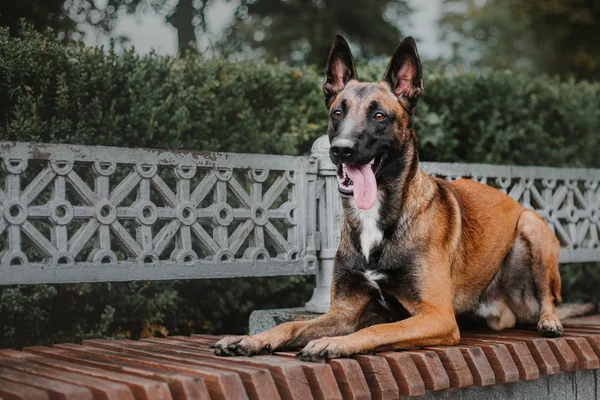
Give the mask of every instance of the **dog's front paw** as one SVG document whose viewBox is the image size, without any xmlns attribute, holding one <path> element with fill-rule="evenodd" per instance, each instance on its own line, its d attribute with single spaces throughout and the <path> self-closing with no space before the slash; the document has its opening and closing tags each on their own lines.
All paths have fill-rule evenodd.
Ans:
<svg viewBox="0 0 600 400">
<path fill-rule="evenodd" d="M 543 337 L 560 337 L 563 333 L 563 327 L 558 317 L 556 316 L 551 316 L 547 317 L 543 317 L 538 323 L 537 328 Z"/>
<path fill-rule="evenodd" d="M 330 337 L 325 337 L 323 338 L 310 341 L 302 350 L 297 353 L 297 356 L 304 361 L 323 362 L 329 359 L 349 357 L 357 352 L 351 348 L 338 338 Z"/>
<path fill-rule="evenodd" d="M 209 347 L 213 349 L 215 354 L 221 356 L 247 356 L 263 354 L 267 354 L 271 352 L 271 345 L 267 343 L 264 343 L 260 340 L 252 336 L 227 336 Z"/>
</svg>

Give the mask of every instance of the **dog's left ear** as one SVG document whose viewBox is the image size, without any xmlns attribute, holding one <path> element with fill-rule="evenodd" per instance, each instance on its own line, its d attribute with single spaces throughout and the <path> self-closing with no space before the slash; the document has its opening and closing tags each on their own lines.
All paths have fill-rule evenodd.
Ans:
<svg viewBox="0 0 600 400">
<path fill-rule="evenodd" d="M 406 37 L 398 47 L 394 53 L 383 77 L 383 81 L 387 82 L 394 93 L 395 93 L 403 107 L 412 114 L 417 103 L 419 97 L 423 90 L 422 68 L 415 41 L 412 37 Z"/>
<path fill-rule="evenodd" d="M 347 41 L 340 35 L 336 35 L 328 59 L 325 74 L 325 79 L 323 85 L 323 91 L 327 108 L 329 108 L 335 98 L 344 88 L 350 80 L 357 79 L 357 75 L 352 55 Z"/>
</svg>

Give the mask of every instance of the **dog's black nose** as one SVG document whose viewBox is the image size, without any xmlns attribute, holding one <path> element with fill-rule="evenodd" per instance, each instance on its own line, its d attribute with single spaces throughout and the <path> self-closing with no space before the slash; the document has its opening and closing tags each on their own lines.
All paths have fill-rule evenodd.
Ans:
<svg viewBox="0 0 600 400">
<path fill-rule="evenodd" d="M 343 162 L 352 161 L 353 158 L 356 152 L 356 143 L 348 139 L 335 139 L 331 144 L 330 151 L 330 155 L 334 161 Z"/>
</svg>

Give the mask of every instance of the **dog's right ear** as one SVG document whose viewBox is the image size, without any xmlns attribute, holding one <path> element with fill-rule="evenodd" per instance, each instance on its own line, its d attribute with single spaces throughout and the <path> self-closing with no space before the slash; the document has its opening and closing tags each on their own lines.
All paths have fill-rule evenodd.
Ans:
<svg viewBox="0 0 600 400">
<path fill-rule="evenodd" d="M 344 88 L 349 81 L 353 79 L 357 79 L 357 76 L 352 55 L 347 41 L 340 35 L 336 35 L 329 56 L 327 63 L 324 83 L 323 84 L 323 91 L 327 108 L 329 108 L 335 98 Z"/>
</svg>

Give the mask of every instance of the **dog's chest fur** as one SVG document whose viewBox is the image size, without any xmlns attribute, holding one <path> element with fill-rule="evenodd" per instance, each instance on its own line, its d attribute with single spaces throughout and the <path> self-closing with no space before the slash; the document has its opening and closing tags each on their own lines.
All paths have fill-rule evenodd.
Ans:
<svg viewBox="0 0 600 400">
<path fill-rule="evenodd" d="M 354 209 L 354 217 L 358 220 L 360 227 L 360 241 L 361 251 L 368 264 L 370 253 L 374 246 L 380 243 L 383 238 L 383 233 L 378 225 L 379 217 L 379 213 L 381 206 L 381 204 L 378 200 L 371 209 L 367 210 Z"/>
<path fill-rule="evenodd" d="M 389 293 L 413 299 L 418 297 L 418 291 L 414 277 L 417 261 L 416 249 L 408 244 L 393 237 L 385 237 L 391 232 L 382 230 L 380 222 L 381 213 L 385 213 L 384 203 L 378 201 L 370 210 L 360 210 L 354 206 L 350 208 L 351 216 L 353 220 L 355 244 L 361 266 L 359 272 L 368 285 L 381 295 Z"/>
</svg>

